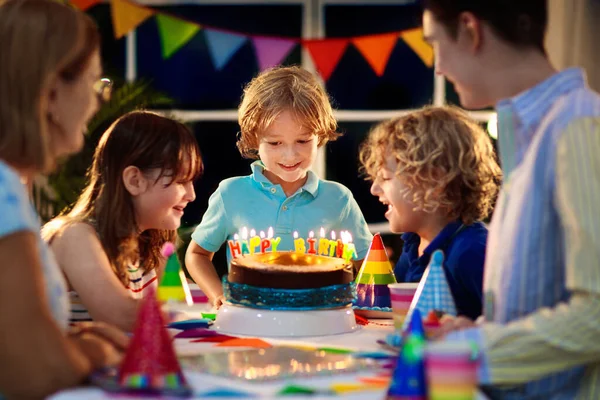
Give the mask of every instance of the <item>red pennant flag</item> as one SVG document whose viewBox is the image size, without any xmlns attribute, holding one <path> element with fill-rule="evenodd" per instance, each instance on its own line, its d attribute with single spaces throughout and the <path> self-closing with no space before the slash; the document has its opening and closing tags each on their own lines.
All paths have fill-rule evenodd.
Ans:
<svg viewBox="0 0 600 400">
<path fill-rule="evenodd" d="M 398 38 L 398 33 L 391 33 L 390 34 L 376 35 L 372 35 L 353 38 L 352 42 L 362 54 L 376 74 L 378 76 L 382 76 L 388 63 L 389 58 Z"/>
<path fill-rule="evenodd" d="M 101 0 L 71 0 L 70 3 L 74 5 L 81 10 L 84 11 L 88 9 L 97 4 L 101 3 Z"/>
<path fill-rule="evenodd" d="M 349 43 L 349 39 L 333 39 L 311 40 L 304 41 L 303 43 L 310 53 L 316 67 L 324 80 L 327 81 L 337 66 L 345 50 Z"/>
</svg>

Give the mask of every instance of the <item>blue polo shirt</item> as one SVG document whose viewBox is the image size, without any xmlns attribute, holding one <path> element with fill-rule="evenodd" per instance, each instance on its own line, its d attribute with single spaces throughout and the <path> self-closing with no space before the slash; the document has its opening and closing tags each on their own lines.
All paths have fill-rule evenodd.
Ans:
<svg viewBox="0 0 600 400">
<path fill-rule="evenodd" d="M 482 314 L 482 286 L 487 234 L 487 229 L 480 221 L 465 227 L 457 233 L 457 231 L 463 224 L 459 221 L 448 224 L 425 249 L 422 256 L 418 256 L 420 237 L 414 233 L 406 233 L 401 236 L 404 243 L 402 253 L 395 267 L 395 276 L 399 282 L 419 282 L 430 260 L 431 254 L 440 248 L 445 254 L 444 269 L 446 277 L 456 304 L 458 314 L 466 316 L 474 320 Z"/>
<path fill-rule="evenodd" d="M 362 259 L 366 256 L 372 237 L 362 213 L 350 190 L 339 183 L 319 179 L 313 172 L 309 170 L 306 183 L 295 193 L 287 198 L 280 184 L 274 184 L 263 175 L 264 165 L 259 160 L 251 164 L 252 174 L 248 176 L 230 178 L 222 181 L 217 189 L 210 197 L 208 208 L 199 224 L 192 235 L 192 240 L 203 248 L 211 252 L 216 252 L 228 240 L 233 240 L 234 234 L 239 233 L 243 227 L 266 233 L 271 226 L 274 231 L 274 237 L 280 237 L 281 241 L 276 249 L 283 251 L 294 251 L 293 232 L 297 231 L 300 238 L 306 239 L 312 230 L 317 238 L 322 227 L 328 237 L 333 230 L 340 239 L 339 232 L 347 229 L 352 235 L 358 258 Z M 230 251 L 227 247 L 228 265 L 231 259 Z"/>
</svg>

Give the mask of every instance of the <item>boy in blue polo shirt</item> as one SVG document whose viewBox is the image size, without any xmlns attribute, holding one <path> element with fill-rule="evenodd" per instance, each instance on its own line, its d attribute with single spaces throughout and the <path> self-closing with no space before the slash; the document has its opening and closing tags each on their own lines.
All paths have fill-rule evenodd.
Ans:
<svg viewBox="0 0 600 400">
<path fill-rule="evenodd" d="M 405 116 L 384 122 L 375 127 L 361 149 L 361 160 L 364 170 L 373 181 L 371 192 L 389 207 L 385 215 L 393 232 L 403 233 L 403 250 L 394 272 L 399 282 L 419 282 L 434 250 L 442 250 L 445 255 L 444 270 L 459 313 L 475 320 L 482 312 L 482 286 L 487 230 L 480 221 L 490 213 L 498 189 L 501 173 L 494 154 L 491 142 L 484 131 L 462 111 L 454 107 L 429 107 Z"/>
<path fill-rule="evenodd" d="M 215 252 L 243 228 L 266 232 L 272 227 L 275 237 L 281 237 L 277 251 L 294 251 L 294 231 L 305 239 L 312 230 L 318 236 L 322 227 L 325 232 L 349 231 L 353 237 L 359 265 L 368 250 L 372 237 L 362 214 L 350 191 L 341 184 L 319 179 L 310 169 L 314 161 L 319 147 L 338 137 L 337 126 L 327 94 L 312 74 L 298 67 L 283 67 L 269 70 L 259 75 L 247 86 L 239 111 L 241 135 L 237 145 L 243 157 L 257 159 L 252 165 L 252 175 L 225 179 L 210 198 L 208 209 L 194 232 L 186 254 L 186 264 L 191 276 L 217 307 L 221 304 L 223 292 L 221 283 L 211 260 Z M 226 256 L 231 260 L 229 248 Z"/>
</svg>

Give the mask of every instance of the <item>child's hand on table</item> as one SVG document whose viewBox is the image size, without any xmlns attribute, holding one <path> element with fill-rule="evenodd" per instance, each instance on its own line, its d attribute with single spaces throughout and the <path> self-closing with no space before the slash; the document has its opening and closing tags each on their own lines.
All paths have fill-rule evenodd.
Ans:
<svg viewBox="0 0 600 400">
<path fill-rule="evenodd" d="M 441 317 L 440 322 L 441 325 L 436 332 L 435 336 L 431 339 L 436 340 L 443 339 L 447 334 L 451 332 L 458 331 L 476 326 L 475 322 L 470 319 L 466 317 L 461 316 L 455 317 L 446 314 Z"/>
<path fill-rule="evenodd" d="M 82 322 L 74 325 L 69 333 L 69 337 L 73 340 L 87 357 L 95 369 L 117 365 L 121 362 L 123 355 L 129 344 L 129 337 L 123 332 L 117 328 L 101 322 Z"/>
</svg>

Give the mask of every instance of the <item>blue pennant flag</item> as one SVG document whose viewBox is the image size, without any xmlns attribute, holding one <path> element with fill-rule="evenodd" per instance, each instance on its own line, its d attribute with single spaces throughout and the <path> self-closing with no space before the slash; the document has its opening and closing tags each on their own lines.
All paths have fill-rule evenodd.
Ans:
<svg viewBox="0 0 600 400">
<path fill-rule="evenodd" d="M 204 29 L 204 33 L 206 38 L 213 64 L 217 70 L 221 70 L 231 58 L 248 39 L 246 36 L 209 29 Z"/>
</svg>

